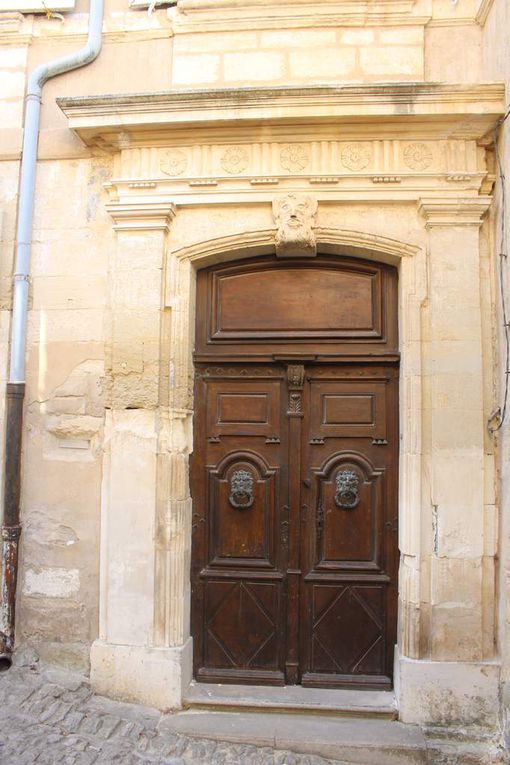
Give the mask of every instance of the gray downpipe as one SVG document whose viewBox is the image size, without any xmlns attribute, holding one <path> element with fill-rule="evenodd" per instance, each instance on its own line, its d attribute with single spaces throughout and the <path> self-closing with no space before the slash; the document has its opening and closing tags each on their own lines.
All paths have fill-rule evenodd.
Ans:
<svg viewBox="0 0 510 765">
<path fill-rule="evenodd" d="M 0 628 L 0 671 L 10 668 L 15 636 L 15 602 L 17 578 L 19 537 L 21 532 L 20 517 L 22 422 L 25 386 L 26 344 L 33 217 L 42 89 L 48 79 L 84 66 L 95 60 L 101 49 L 104 0 L 90 0 L 89 31 L 86 45 L 76 52 L 39 66 L 31 73 L 28 82 L 21 166 L 15 270 L 13 281 L 13 306 L 11 326 L 9 377 L 6 394 L 6 422 L 4 468 L 4 495 L 2 537 L 2 566 Z"/>
</svg>

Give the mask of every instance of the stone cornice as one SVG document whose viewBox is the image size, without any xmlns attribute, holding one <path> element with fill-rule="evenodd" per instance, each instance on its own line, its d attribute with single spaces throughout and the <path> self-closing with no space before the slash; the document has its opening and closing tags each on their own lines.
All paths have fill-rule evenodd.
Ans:
<svg viewBox="0 0 510 765">
<path fill-rule="evenodd" d="M 114 222 L 113 228 L 116 230 L 155 230 L 168 231 L 175 214 L 175 206 L 171 203 L 152 203 L 150 202 L 142 203 L 117 202 L 108 204 L 106 207 Z"/>
<path fill-rule="evenodd" d="M 108 146 L 113 150 L 133 144 L 141 145 L 170 139 L 184 129 L 214 128 L 234 131 L 244 126 L 257 125 L 333 125 L 343 128 L 355 123 L 375 138 L 387 129 L 397 136 L 401 130 L 407 136 L 479 139 L 492 129 L 505 108 L 505 88 L 503 83 L 485 83 L 472 85 L 432 83 L 407 83 L 358 86 L 272 87 L 204 90 L 177 90 L 161 93 L 64 98 L 58 99 L 58 104 L 69 120 L 69 125 L 86 144 Z"/>
<path fill-rule="evenodd" d="M 427 228 L 461 225 L 480 226 L 487 211 L 492 201 L 492 197 L 484 196 L 477 197 L 461 197 L 453 198 L 449 197 L 423 198 L 419 201 L 419 211 L 425 218 Z"/>
<path fill-rule="evenodd" d="M 380 0 L 376 3 L 366 0 L 318 0 L 314 4 L 308 0 L 292 0 L 283 3 L 276 0 L 206 0 L 179 0 L 173 19 L 176 33 L 183 32 L 203 32 L 229 30 L 284 28 L 296 28 L 310 26 L 312 18 L 315 25 L 323 27 L 331 26 L 376 24 L 381 25 L 424 25 L 430 19 L 430 15 L 420 15 L 415 12 L 417 4 L 415 0 Z"/>
</svg>

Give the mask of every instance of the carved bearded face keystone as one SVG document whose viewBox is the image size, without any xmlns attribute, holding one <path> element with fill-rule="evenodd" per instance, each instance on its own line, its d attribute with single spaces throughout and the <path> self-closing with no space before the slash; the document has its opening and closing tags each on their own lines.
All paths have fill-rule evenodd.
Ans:
<svg viewBox="0 0 510 765">
<path fill-rule="evenodd" d="M 292 256 L 303 257 L 316 255 L 316 242 L 313 230 L 314 221 L 318 206 L 317 200 L 305 195 L 290 194 L 273 201 L 273 214 L 277 227 L 276 240 L 276 253 L 278 257 Z"/>
</svg>

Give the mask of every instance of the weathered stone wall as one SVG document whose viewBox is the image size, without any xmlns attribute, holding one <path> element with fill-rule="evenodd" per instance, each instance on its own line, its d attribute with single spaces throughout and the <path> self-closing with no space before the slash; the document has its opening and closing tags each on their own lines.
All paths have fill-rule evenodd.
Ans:
<svg viewBox="0 0 510 765">
<path fill-rule="evenodd" d="M 507 741 L 510 745 L 510 438 L 509 409 L 504 423 L 496 438 L 498 450 L 498 487 L 500 514 L 500 527 L 499 550 L 500 560 L 499 577 L 498 645 L 502 660 L 502 710 Z M 487 79 L 496 79 L 507 82 L 507 107 L 510 106 L 508 95 L 510 91 L 510 59 L 508 45 L 508 30 L 510 23 L 510 8 L 506 0 L 494 0 L 491 6 L 483 28 L 483 76 Z M 510 118 L 498 129 L 498 150 L 506 178 L 506 252 L 509 252 L 510 206 L 510 184 L 509 179 L 510 157 Z M 502 304 L 499 293 L 500 285 L 499 276 L 495 276 L 497 295 L 496 333 L 498 338 L 499 356 L 497 387 L 497 403 L 502 406 L 506 381 L 505 368 L 505 342 L 503 332 Z M 499 271 L 498 253 L 502 251 L 501 225 L 504 212 L 502 202 L 502 181 L 498 180 L 495 187 L 495 200 L 492 212 L 490 238 L 495 253 L 494 270 Z M 505 259 L 503 263 L 503 288 L 508 306 L 510 302 L 510 286 L 508 265 Z"/>
<path fill-rule="evenodd" d="M 311 12 L 308 4 L 181 0 L 176 9 L 128 10 L 125 0 L 108 0 L 106 9 L 103 50 L 94 64 L 50 81 L 44 88 L 35 210 L 23 484 L 23 536 L 20 574 L 18 640 L 31 640 L 44 657 L 79 668 L 87 667 L 92 642 L 96 685 L 101 690 L 163 706 L 177 703 L 189 669 L 189 545 L 191 518 L 187 463 L 192 446 L 191 357 L 195 268 L 221 258 L 269 252 L 272 247 L 271 201 L 275 194 L 305 189 L 318 195 L 320 242 L 327 250 L 382 258 L 399 265 L 401 283 L 402 393 L 400 642 L 402 707 L 408 720 L 475 720 L 477 695 L 487 697 L 483 714 L 493 723 L 498 668 L 494 649 L 496 514 L 493 444 L 484 425 L 494 406 L 494 246 L 491 225 L 482 224 L 491 186 L 484 149 L 477 145 L 476 118 L 456 125 L 452 135 L 430 128 L 438 109 L 471 112 L 502 108 L 495 97 L 481 92 L 436 96 L 432 85 L 425 98 L 435 105 L 426 110 L 413 83 L 434 82 L 474 83 L 506 77 L 502 56 L 505 0 L 496 0 L 484 28 L 477 0 L 406 0 L 382 3 L 323 0 Z M 82 1 L 64 20 L 0 13 L 2 95 L 0 125 L 0 196 L 3 218 L 0 270 L 0 385 L 5 377 L 24 88 L 27 74 L 36 64 L 80 47 L 89 21 Z M 139 127 L 105 129 L 98 119 L 83 143 L 70 129 L 56 97 L 166 91 L 204 89 L 203 126 L 162 133 L 140 106 Z M 380 82 L 409 86 L 404 102 L 395 89 L 388 120 L 371 111 L 362 91 L 350 123 L 315 96 L 301 102 L 302 116 L 281 124 L 283 106 L 273 99 L 270 120 L 255 128 L 243 108 L 260 121 L 270 86 L 369 85 Z M 250 107 L 247 94 L 233 97 L 225 124 L 213 113 L 220 89 L 268 87 Z M 383 91 L 371 95 L 370 107 L 384 102 Z M 501 646 L 508 608 L 501 606 Z M 412 126 L 421 108 L 427 112 L 418 128 Z M 449 681 L 443 663 L 453 662 Z"/>
<path fill-rule="evenodd" d="M 28 338 L 27 396 L 25 414 L 22 519 L 24 527 L 19 579 L 18 640 L 30 639 L 44 657 L 78 668 L 88 668 L 90 645 L 98 633 L 100 516 L 105 410 L 110 404 L 111 381 L 108 372 L 111 356 L 109 312 L 112 290 L 111 269 L 115 238 L 106 208 L 104 184 L 112 173 L 112 158 L 99 149 L 92 153 L 70 132 L 54 98 L 64 93 L 125 92 L 168 87 L 171 62 L 170 22 L 162 10 L 149 17 L 146 12 L 130 12 L 123 2 L 107 2 L 104 29 L 104 46 L 98 63 L 48 82 L 43 94 L 32 252 L 32 288 Z M 88 4 L 84 2 L 62 20 L 19 14 L 0 14 L 0 67 L 1 71 L 0 134 L 0 191 L 2 218 L 0 273 L 0 366 L 2 403 L 6 370 L 9 317 L 24 95 L 27 74 L 37 65 L 83 46 L 88 25 Z"/>
</svg>

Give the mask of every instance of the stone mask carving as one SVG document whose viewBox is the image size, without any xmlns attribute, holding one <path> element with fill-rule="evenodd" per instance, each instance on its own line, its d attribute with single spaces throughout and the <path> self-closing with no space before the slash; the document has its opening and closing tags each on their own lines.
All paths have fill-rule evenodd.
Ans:
<svg viewBox="0 0 510 765">
<path fill-rule="evenodd" d="M 277 228 L 275 240 L 277 257 L 314 257 L 317 253 L 316 238 L 313 229 L 318 206 L 317 200 L 307 195 L 290 194 L 273 200 L 273 213 Z"/>
</svg>

